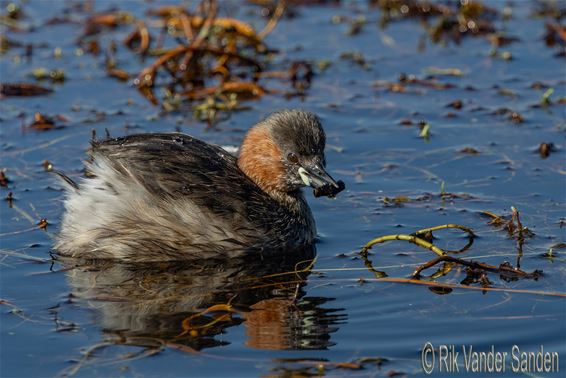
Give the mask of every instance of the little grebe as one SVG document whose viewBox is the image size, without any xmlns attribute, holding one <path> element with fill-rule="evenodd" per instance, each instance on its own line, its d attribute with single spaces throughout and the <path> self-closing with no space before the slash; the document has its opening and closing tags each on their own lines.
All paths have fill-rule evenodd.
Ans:
<svg viewBox="0 0 566 378">
<path fill-rule="evenodd" d="M 90 259 L 117 259 L 131 262 L 184 260 L 198 257 L 239 256 L 247 253 L 277 251 L 302 247 L 313 243 L 316 232 L 313 216 L 300 188 L 307 185 L 315 188 L 315 195 L 334 196 L 344 188 L 344 183 L 335 181 L 325 170 L 325 134 L 317 116 L 311 113 L 297 110 L 284 110 L 273 114 L 249 130 L 241 146 L 238 159 L 219 147 L 179 133 L 139 134 L 92 143 L 91 157 L 86 164 L 86 177 L 77 184 L 60 173 L 68 189 L 61 229 L 55 247 L 60 255 Z"/>
</svg>

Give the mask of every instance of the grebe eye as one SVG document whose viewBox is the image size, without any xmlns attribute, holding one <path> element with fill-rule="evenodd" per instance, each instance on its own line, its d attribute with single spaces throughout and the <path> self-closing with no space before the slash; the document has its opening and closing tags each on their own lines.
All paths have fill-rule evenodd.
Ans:
<svg viewBox="0 0 566 378">
<path fill-rule="evenodd" d="M 298 163 L 299 160 L 296 154 L 291 152 L 292 153 L 289 153 L 287 157 L 288 161 L 294 164 Z"/>
</svg>

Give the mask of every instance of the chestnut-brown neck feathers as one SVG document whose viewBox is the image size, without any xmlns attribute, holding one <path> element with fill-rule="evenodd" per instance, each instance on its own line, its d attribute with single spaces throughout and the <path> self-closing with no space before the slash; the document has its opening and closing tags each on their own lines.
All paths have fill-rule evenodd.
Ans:
<svg viewBox="0 0 566 378">
<path fill-rule="evenodd" d="M 281 152 L 279 148 L 273 140 L 267 128 L 263 125 L 258 125 L 251 129 L 246 136 L 241 146 L 238 162 L 239 168 L 263 190 L 269 194 L 277 198 L 282 194 L 286 192 L 286 186 L 284 178 L 285 172 L 285 168 L 282 162 Z"/>
</svg>

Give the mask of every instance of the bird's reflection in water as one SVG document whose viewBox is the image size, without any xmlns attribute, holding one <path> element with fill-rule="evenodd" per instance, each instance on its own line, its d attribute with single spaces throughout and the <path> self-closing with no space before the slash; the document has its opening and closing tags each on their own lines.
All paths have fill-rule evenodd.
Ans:
<svg viewBox="0 0 566 378">
<path fill-rule="evenodd" d="M 106 339 L 122 345 L 153 347 L 172 345 L 181 345 L 195 351 L 226 344 L 216 338 L 229 327 L 244 323 L 247 337 L 246 344 L 250 348 L 269 349 L 324 349 L 331 345 L 330 335 L 345 318 L 342 309 L 325 308 L 329 298 L 305 296 L 304 287 L 314 255 L 314 248 L 299 251 L 291 251 L 267 258 L 189 261 L 181 263 L 161 263 L 128 265 L 109 262 L 64 262 L 67 267 L 71 264 L 78 265 L 68 271 L 68 278 L 74 295 L 84 304 L 96 310 L 98 321 Z"/>
</svg>

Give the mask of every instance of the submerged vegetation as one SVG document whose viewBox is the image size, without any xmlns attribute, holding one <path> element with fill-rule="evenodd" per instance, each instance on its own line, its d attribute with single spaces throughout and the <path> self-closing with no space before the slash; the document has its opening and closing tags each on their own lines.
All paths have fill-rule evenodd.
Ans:
<svg viewBox="0 0 566 378">
<path fill-rule="evenodd" d="M 183 102 L 192 102 L 195 118 L 212 124 L 216 122 L 219 113 L 245 109 L 239 102 L 246 99 L 256 99 L 269 92 L 261 85 L 262 78 L 272 75 L 265 68 L 269 66 L 270 58 L 276 51 L 268 49 L 263 39 L 272 31 L 285 9 L 285 2 L 280 0 L 272 16 L 262 31 L 257 31 L 249 24 L 236 18 L 218 17 L 217 0 L 203 0 L 193 10 L 179 6 L 166 6 L 148 10 L 146 19 L 136 19 L 131 15 L 119 12 L 92 15 L 87 21 L 79 43 L 84 49 L 98 51 L 103 48 L 97 38 L 103 30 L 126 24 L 134 30 L 123 40 L 123 45 L 149 64 L 136 75 L 120 69 L 112 56 L 112 52 L 119 48 L 116 44 L 107 49 L 106 67 L 109 75 L 125 81 L 134 76 L 133 83 L 144 96 L 154 105 L 160 104 L 166 110 L 177 110 Z M 289 78 L 295 83 L 296 62 L 289 69 Z"/>
<path fill-rule="evenodd" d="M 452 41 L 459 44 L 463 38 L 469 36 L 483 36 L 500 41 L 497 37 L 498 30 L 493 23 L 501 14 L 497 10 L 488 6 L 481 2 L 469 0 L 440 3 L 424 0 L 369 0 L 371 4 L 381 10 L 381 25 L 384 26 L 393 21 L 413 18 L 421 20 L 431 39 L 434 43 Z M 511 11 L 506 7 L 503 12 L 506 18 L 506 12 Z"/>
<path fill-rule="evenodd" d="M 466 267 L 466 278 L 460 283 L 466 287 L 474 283 L 478 283 L 484 288 L 492 287 L 492 283 L 487 277 L 487 273 L 498 273 L 503 280 L 511 281 L 523 278 L 536 280 L 542 275 L 542 271 L 536 270 L 531 273 L 524 272 L 520 268 L 520 260 L 523 254 L 523 245 L 526 237 L 532 237 L 533 233 L 521 224 L 519 213 L 513 206 L 511 220 L 505 221 L 501 217 L 486 211 L 482 213 L 494 218 L 489 223 L 493 225 L 500 225 L 504 224 L 509 236 L 517 239 L 517 262 L 514 268 L 508 261 L 501 263 L 498 267 L 479 262 L 471 261 L 449 255 L 452 254 L 461 254 L 471 248 L 475 235 L 471 228 L 455 224 L 447 224 L 428 228 L 417 231 L 409 235 L 403 234 L 387 235 L 376 238 L 367 243 L 360 252 L 366 266 L 379 278 L 388 276 L 385 272 L 376 271 L 368 259 L 369 250 L 375 245 L 389 241 L 401 240 L 410 242 L 418 246 L 429 250 L 435 253 L 437 257 L 419 266 L 412 274 L 412 279 L 421 279 L 421 273 L 425 270 L 433 267 L 442 262 L 444 266 L 425 279 L 430 280 L 435 280 L 450 273 L 456 265 Z M 461 249 L 457 251 L 446 251 L 433 244 L 434 237 L 433 232 L 444 229 L 459 229 L 468 234 L 468 243 Z"/>
</svg>

